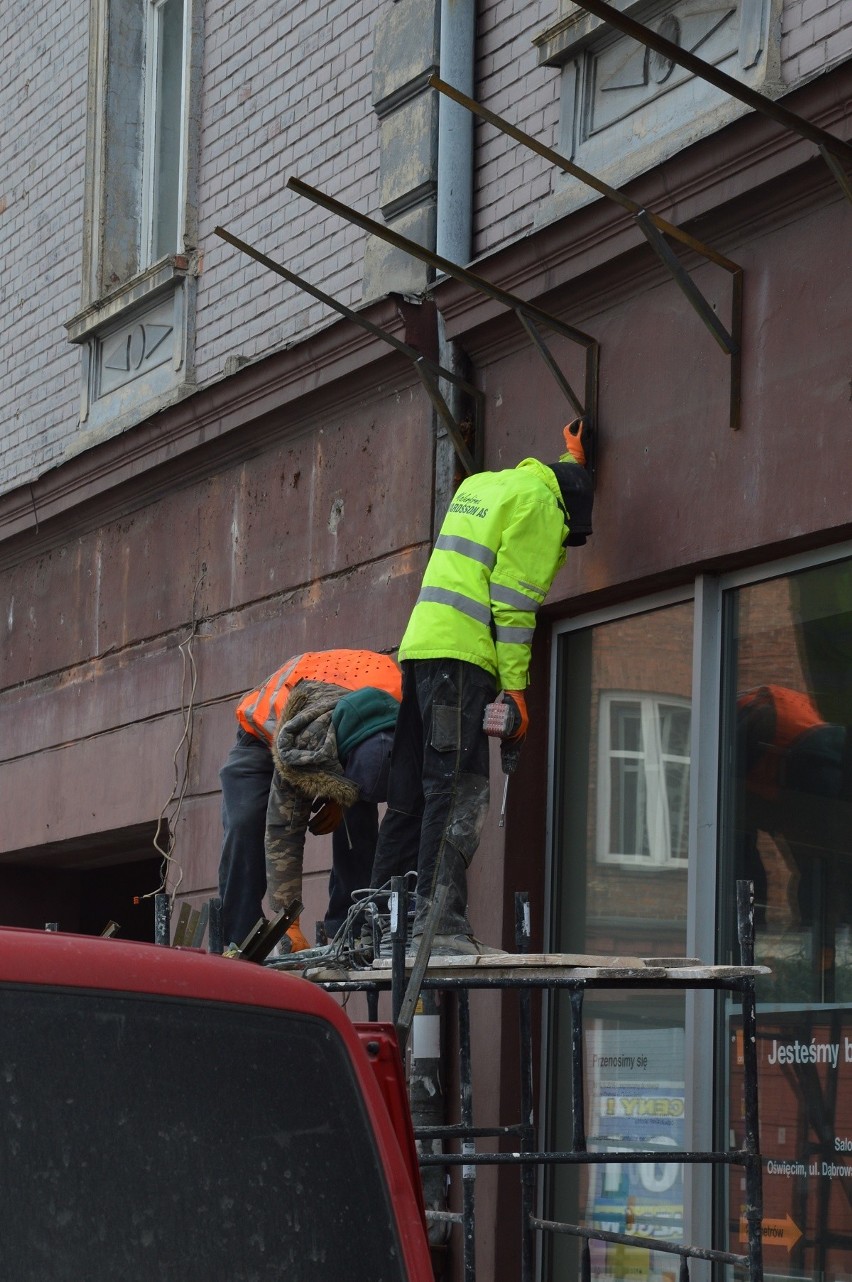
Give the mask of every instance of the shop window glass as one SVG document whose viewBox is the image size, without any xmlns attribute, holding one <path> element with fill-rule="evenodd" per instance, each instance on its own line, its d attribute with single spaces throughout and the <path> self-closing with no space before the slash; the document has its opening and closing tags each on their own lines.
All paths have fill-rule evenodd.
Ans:
<svg viewBox="0 0 852 1282">
<path fill-rule="evenodd" d="M 686 948 L 686 867 L 690 757 L 693 607 L 690 601 L 562 634 L 559 640 L 557 679 L 558 718 L 554 794 L 554 857 L 552 947 L 554 951 L 658 957 L 682 956 Z M 584 1005 L 588 1144 L 591 1149 L 670 1149 L 684 1146 L 684 995 L 588 993 Z M 678 1163 L 613 1163 L 606 1165 L 553 1170 L 548 1174 L 547 1213 L 559 1220 L 683 1241 L 683 1170 Z M 555 993 L 550 1006 L 549 1144 L 560 1151 L 571 1147 L 570 1071 L 570 1012 L 567 996 Z M 648 1282 L 668 1282 L 672 1256 L 597 1243 L 592 1245 L 594 1277 L 606 1281 L 640 1276 Z M 573 1238 L 545 1235 L 546 1277 L 579 1279 L 579 1246 Z"/>
<path fill-rule="evenodd" d="M 727 957 L 736 956 L 729 930 L 735 879 L 750 877 L 756 890 L 756 959 L 773 971 L 758 987 L 761 1146 L 764 1159 L 764 1256 L 767 1277 L 836 1282 L 852 1278 L 852 562 L 842 561 L 743 588 L 728 594 L 725 631 L 719 918 Z M 734 1010 L 724 1009 L 722 1076 L 731 1105 L 726 1123 L 732 1143 L 742 1143 L 741 1114 L 734 1104 L 740 1085 L 740 1029 Z M 723 1234 L 738 1249 L 743 1190 L 738 1173 L 729 1175 Z"/>
</svg>

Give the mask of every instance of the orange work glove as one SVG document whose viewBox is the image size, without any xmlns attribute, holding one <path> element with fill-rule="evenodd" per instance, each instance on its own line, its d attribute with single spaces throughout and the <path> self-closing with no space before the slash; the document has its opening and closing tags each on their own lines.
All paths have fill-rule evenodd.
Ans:
<svg viewBox="0 0 852 1282">
<path fill-rule="evenodd" d="M 318 808 L 308 824 L 308 830 L 315 835 L 327 835 L 335 830 L 341 823 L 343 819 L 343 810 L 340 804 L 334 801 L 319 799 Z"/>
<path fill-rule="evenodd" d="M 526 706 L 524 691 L 503 691 L 503 699 L 512 701 L 518 710 L 520 717 L 520 728 L 512 735 L 507 737 L 507 741 L 509 742 L 522 740 L 526 735 L 529 727 L 529 717 Z"/>
<path fill-rule="evenodd" d="M 586 456 L 582 438 L 585 427 L 585 418 L 576 418 L 564 427 L 563 432 L 567 453 L 571 455 L 575 462 L 583 466 L 586 466 Z"/>
<path fill-rule="evenodd" d="M 286 932 L 286 936 L 290 939 L 291 943 L 290 953 L 293 953 L 308 949 L 311 947 L 300 928 L 300 918 L 297 918 L 295 922 L 290 926 Z"/>
</svg>

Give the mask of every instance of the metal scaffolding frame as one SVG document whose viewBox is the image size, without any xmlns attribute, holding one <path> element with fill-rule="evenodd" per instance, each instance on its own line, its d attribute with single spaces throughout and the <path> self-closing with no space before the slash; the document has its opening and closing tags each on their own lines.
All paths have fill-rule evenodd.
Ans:
<svg viewBox="0 0 852 1282">
<path fill-rule="evenodd" d="M 580 1240 L 580 1282 L 592 1282 L 590 1241 L 610 1242 L 678 1256 L 680 1262 L 679 1281 L 690 1282 L 689 1262 L 696 1259 L 743 1268 L 748 1282 L 763 1282 L 762 1227 L 762 1159 L 760 1155 L 755 981 L 769 970 L 754 964 L 754 884 L 737 882 L 737 924 L 741 958 L 740 966 L 709 965 L 692 958 L 647 959 L 644 967 L 573 966 L 556 962 L 499 971 L 500 958 L 456 959 L 441 972 L 441 959 L 435 959 L 422 987 L 456 994 L 459 1047 L 459 1123 L 415 1128 L 417 1140 L 456 1142 L 461 1152 L 421 1154 L 420 1165 L 462 1169 L 462 1212 L 426 1213 L 462 1228 L 464 1282 L 476 1282 L 474 1181 L 478 1165 L 519 1167 L 521 1186 L 521 1282 L 534 1282 L 537 1237 L 546 1233 L 568 1235 Z M 671 1149 L 590 1151 L 586 1143 L 583 1002 L 586 991 L 725 991 L 740 996 L 743 1026 L 743 1147 L 703 1152 Z M 545 1219 L 535 1213 L 536 1171 L 548 1167 L 597 1165 L 621 1162 L 679 1163 L 744 1169 L 746 1206 L 743 1215 L 747 1246 L 744 1254 Z M 515 990 L 519 1004 L 520 1070 L 519 1122 L 503 1125 L 473 1126 L 469 995 L 472 990 Z M 568 990 L 571 1008 L 571 1076 L 573 1131 L 571 1151 L 541 1151 L 536 1146 L 532 1033 L 532 993 Z M 328 991 L 343 993 L 361 991 L 367 994 L 371 1020 L 376 1018 L 379 992 L 390 991 L 395 1020 L 404 1001 L 406 968 L 405 895 L 400 878 L 393 892 L 400 899 L 390 917 L 395 924 L 390 972 L 352 971 L 351 978 L 322 983 Z M 521 955 L 529 952 L 530 924 L 527 895 L 515 894 L 516 948 Z M 477 1152 L 476 1139 L 510 1139 L 512 1152 Z"/>
<path fill-rule="evenodd" d="M 427 1218 L 461 1228 L 464 1282 L 476 1282 L 475 1179 L 478 1165 L 519 1167 L 521 1194 L 520 1240 L 521 1282 L 534 1282 L 537 1239 L 547 1233 L 575 1237 L 580 1243 L 580 1281 L 592 1282 L 590 1242 L 599 1240 L 679 1257 L 679 1282 L 690 1282 L 689 1260 L 732 1265 L 744 1269 L 747 1282 L 763 1282 L 762 1229 L 762 1160 L 759 1143 L 756 979 L 770 971 L 754 964 L 754 886 L 742 880 L 736 886 L 737 926 L 741 965 L 707 965 L 694 958 L 613 959 L 601 958 L 528 958 L 531 932 L 528 895 L 515 894 L 515 940 L 518 958 L 501 957 L 436 959 L 422 980 L 422 988 L 455 994 L 459 1065 L 459 1121 L 415 1128 L 415 1139 L 428 1143 L 419 1165 L 461 1170 L 461 1211 L 427 1211 Z M 709 991 L 739 995 L 742 1015 L 743 1093 L 743 1147 L 710 1151 L 613 1149 L 589 1150 L 587 1141 L 583 1017 L 585 993 L 601 991 Z M 741 1167 L 745 1180 L 745 1207 L 740 1217 L 747 1245 L 745 1254 L 548 1219 L 536 1213 L 536 1171 L 563 1166 L 585 1167 L 624 1162 Z M 518 1002 L 520 1065 L 519 1121 L 500 1125 L 474 1126 L 469 995 L 474 990 L 517 992 Z M 572 1148 L 568 1151 L 541 1150 L 536 1143 L 539 1127 L 535 1115 L 532 994 L 536 991 L 551 993 L 567 990 L 571 1009 Z M 371 1021 L 378 1018 L 379 993 L 389 991 L 397 1030 L 412 962 L 407 956 L 407 894 L 403 878 L 394 878 L 391 895 L 391 959 L 384 969 L 355 969 L 345 978 L 320 982 L 327 991 L 345 994 L 364 992 Z M 271 950 L 303 907 L 297 900 L 270 922 L 260 921 L 241 948 L 242 959 L 297 974 L 292 958 L 267 960 Z M 213 898 L 200 911 L 182 903 L 171 946 L 200 947 L 209 921 L 208 952 L 222 952 L 220 900 Z M 170 896 L 159 892 L 155 902 L 155 944 L 170 946 Z M 481 1152 L 475 1145 L 479 1139 L 510 1140 L 510 1152 Z M 434 1142 L 459 1144 L 460 1152 L 434 1152 Z"/>
</svg>

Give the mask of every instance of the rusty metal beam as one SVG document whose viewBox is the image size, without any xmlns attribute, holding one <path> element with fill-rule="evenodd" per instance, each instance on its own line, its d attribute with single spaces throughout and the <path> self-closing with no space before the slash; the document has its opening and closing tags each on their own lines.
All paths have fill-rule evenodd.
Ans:
<svg viewBox="0 0 852 1282">
<path fill-rule="evenodd" d="M 702 321 L 731 361 L 730 427 L 735 430 L 740 426 L 742 268 L 736 263 L 667 220 L 641 206 L 625 194 L 489 110 L 434 74 L 427 81 L 430 86 L 556 166 L 619 205 L 634 217 L 638 227 Z M 733 276 L 731 330 L 726 328 L 708 301 L 664 240 L 664 235 L 677 241 Z M 537 335 L 530 333 L 534 343 Z"/>
<path fill-rule="evenodd" d="M 287 187 L 314 203 L 429 265 L 493 299 L 512 311 L 527 329 L 526 321 L 537 322 L 570 339 L 584 349 L 586 361 L 585 396 L 583 400 L 574 392 L 551 353 L 547 352 L 546 364 L 575 409 L 587 419 L 590 435 L 594 435 L 597 426 L 593 416 L 597 398 L 597 373 L 599 357 L 599 345 L 593 337 L 491 283 L 482 277 L 395 232 L 388 227 L 354 210 L 297 178 L 291 177 L 287 182 Z M 539 334 L 536 346 L 541 354 L 547 348 Z"/>
<path fill-rule="evenodd" d="M 706 258 L 729 271 L 738 270 L 737 264 L 677 226 L 651 211 L 644 211 L 642 206 L 618 189 L 611 186 L 595 175 L 577 165 L 567 157 L 547 146 L 433 74 L 427 84 L 556 166 L 619 205 L 634 216 L 643 211 L 659 230 Z"/>
<path fill-rule="evenodd" d="M 444 379 L 456 385 L 471 397 L 474 409 L 474 440 L 480 442 L 484 403 L 483 393 L 458 375 L 435 362 L 299 276 L 220 226 L 216 226 L 213 232 L 240 251 L 398 351 L 411 362 L 434 406 L 446 427 L 458 458 L 468 476 L 479 469 L 464 440 L 460 426 L 456 421 L 439 390 L 437 379 Z"/>
</svg>

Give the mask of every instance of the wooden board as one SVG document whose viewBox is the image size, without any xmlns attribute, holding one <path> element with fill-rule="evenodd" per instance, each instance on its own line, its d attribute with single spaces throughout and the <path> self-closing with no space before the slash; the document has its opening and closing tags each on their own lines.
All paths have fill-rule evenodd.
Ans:
<svg viewBox="0 0 852 1282">
<path fill-rule="evenodd" d="M 646 960 L 633 956 L 611 956 L 584 954 L 518 954 L 509 952 L 478 955 L 441 955 L 430 957 L 429 966 L 444 969 L 474 969 L 478 970 L 507 969 L 520 970 L 550 968 L 616 969 L 646 970 Z M 390 969 L 391 963 L 390 958 L 380 958 L 373 962 L 373 968 L 377 970 Z M 410 969 L 411 955 L 406 956 L 406 966 Z"/>
</svg>

